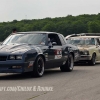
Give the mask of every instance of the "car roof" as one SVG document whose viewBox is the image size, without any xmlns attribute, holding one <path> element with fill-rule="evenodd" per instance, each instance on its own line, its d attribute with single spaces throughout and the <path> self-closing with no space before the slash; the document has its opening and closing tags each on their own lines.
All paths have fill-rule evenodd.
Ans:
<svg viewBox="0 0 100 100">
<path fill-rule="evenodd" d="M 98 38 L 99 37 L 100 39 L 100 36 L 77 36 L 75 37 L 69 37 L 72 38 Z"/>
<path fill-rule="evenodd" d="M 51 33 L 56 34 L 60 34 L 55 32 L 42 31 L 29 31 L 27 32 L 16 32 L 16 34 L 41 34 L 39 33 L 46 34 L 53 34 Z"/>
</svg>

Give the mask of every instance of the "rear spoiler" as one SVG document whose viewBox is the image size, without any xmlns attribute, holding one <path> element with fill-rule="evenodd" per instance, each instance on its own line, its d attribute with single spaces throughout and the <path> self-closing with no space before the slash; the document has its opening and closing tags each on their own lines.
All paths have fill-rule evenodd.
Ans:
<svg viewBox="0 0 100 100">
<path fill-rule="evenodd" d="M 87 36 L 100 36 L 100 33 L 83 33 Z"/>
<path fill-rule="evenodd" d="M 79 34 L 75 34 L 67 35 L 65 38 L 66 40 L 71 37 L 82 36 L 100 36 L 100 33 L 81 33 Z"/>
<path fill-rule="evenodd" d="M 71 37 L 81 36 L 85 36 L 87 34 L 83 33 L 79 33 L 81 34 L 74 34 L 68 35 L 64 38 L 67 39 Z"/>
</svg>

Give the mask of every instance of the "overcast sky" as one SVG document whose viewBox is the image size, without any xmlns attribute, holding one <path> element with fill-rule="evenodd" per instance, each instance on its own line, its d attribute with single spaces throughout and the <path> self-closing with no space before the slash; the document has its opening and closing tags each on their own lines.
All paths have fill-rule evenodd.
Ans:
<svg viewBox="0 0 100 100">
<path fill-rule="evenodd" d="M 68 15 L 72 15 L 74 16 L 82 14 L 96 14 L 100 13 L 100 0 L 0 0 L 0 22 L 12 21 L 14 20 L 31 19 L 40 19 L 48 17 L 54 18 L 55 17 L 64 17 Z"/>
</svg>

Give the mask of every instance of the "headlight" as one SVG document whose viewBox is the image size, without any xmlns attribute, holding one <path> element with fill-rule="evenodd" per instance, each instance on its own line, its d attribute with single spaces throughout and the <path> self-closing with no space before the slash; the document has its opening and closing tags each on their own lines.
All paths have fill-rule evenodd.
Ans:
<svg viewBox="0 0 100 100">
<path fill-rule="evenodd" d="M 84 55 L 89 55 L 89 51 L 84 51 Z"/>
<path fill-rule="evenodd" d="M 12 55 L 10 56 L 9 57 L 10 60 L 15 60 L 15 56 Z"/>
<path fill-rule="evenodd" d="M 80 51 L 80 55 L 89 55 L 89 51 Z"/>
<path fill-rule="evenodd" d="M 17 57 L 16 55 L 16 60 L 21 60 L 22 59 L 22 55 L 18 55 Z"/>
<path fill-rule="evenodd" d="M 22 55 L 11 55 L 7 58 L 10 60 L 21 60 L 22 59 Z"/>
</svg>

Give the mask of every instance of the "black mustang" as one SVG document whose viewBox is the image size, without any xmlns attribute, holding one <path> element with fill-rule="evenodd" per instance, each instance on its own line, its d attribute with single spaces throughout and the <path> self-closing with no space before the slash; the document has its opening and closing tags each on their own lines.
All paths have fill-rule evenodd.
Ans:
<svg viewBox="0 0 100 100">
<path fill-rule="evenodd" d="M 64 36 L 58 33 L 52 32 L 39 32 L 36 31 L 32 32 L 19 32 L 12 34 L 6 39 L 5 40 L 0 46 L 0 73 L 16 73 L 31 72 L 31 75 L 34 76 L 42 76 L 44 73 L 44 69 L 58 67 L 60 66 L 61 71 L 72 71 L 74 66 L 74 61 L 77 61 L 79 58 L 79 51 L 76 47 L 72 45 L 66 44 L 66 39 L 65 41 Z"/>
</svg>

